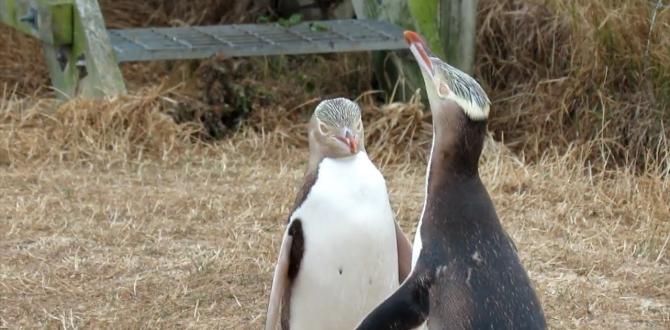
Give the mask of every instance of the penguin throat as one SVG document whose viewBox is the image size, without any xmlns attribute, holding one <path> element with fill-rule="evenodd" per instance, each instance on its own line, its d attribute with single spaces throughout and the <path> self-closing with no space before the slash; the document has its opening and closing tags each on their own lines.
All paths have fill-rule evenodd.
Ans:
<svg viewBox="0 0 670 330">
<path fill-rule="evenodd" d="M 469 177 L 478 175 L 478 166 L 480 156 L 482 151 L 487 122 L 470 120 L 460 109 L 444 109 L 438 114 L 434 113 L 433 116 L 434 137 L 429 171 L 429 175 L 436 179 L 454 177 Z"/>
</svg>

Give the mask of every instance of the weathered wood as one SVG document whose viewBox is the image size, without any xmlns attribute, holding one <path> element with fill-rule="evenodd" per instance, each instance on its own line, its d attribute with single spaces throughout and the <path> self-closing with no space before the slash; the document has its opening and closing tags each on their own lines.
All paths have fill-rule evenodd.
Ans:
<svg viewBox="0 0 670 330">
<path fill-rule="evenodd" d="M 58 96 L 65 99 L 71 98 L 75 96 L 77 92 L 78 78 L 78 71 L 76 65 L 76 56 L 71 46 L 56 46 L 43 42 L 42 46 L 52 85 Z"/>
<path fill-rule="evenodd" d="M 362 18 L 366 17 L 384 20 L 397 24 L 404 28 L 418 31 L 426 40 L 434 54 L 466 72 L 471 73 L 474 65 L 475 31 L 477 0 L 352 0 L 357 17 Z M 382 88 L 390 92 L 395 92 L 399 99 L 405 100 L 411 96 L 415 90 L 419 88 L 423 89 L 424 84 L 418 68 L 413 59 L 401 55 L 397 52 L 374 52 L 373 56 L 374 68 L 377 79 Z M 400 89 L 396 90 L 397 82 L 401 82 Z"/>
<path fill-rule="evenodd" d="M 87 73 L 86 77 L 80 81 L 79 92 L 86 97 L 114 96 L 126 93 L 123 77 L 117 63 L 97 0 L 75 0 L 75 7 L 74 46 L 82 49 Z"/>
<path fill-rule="evenodd" d="M 44 54 L 54 88 L 61 97 L 69 98 L 79 95 L 87 97 L 113 96 L 125 93 L 126 89 L 107 32 L 97 0 L 0 0 L 0 19 L 5 23 L 23 32 L 38 38 L 42 43 Z"/>
<path fill-rule="evenodd" d="M 0 0 L 0 20 L 20 31 L 35 37 L 41 41 L 46 62 L 49 71 L 52 84 L 61 97 L 74 97 L 77 81 L 76 69 L 70 58 L 76 58 L 73 54 L 73 17 L 72 0 Z"/>
<path fill-rule="evenodd" d="M 38 28 L 41 40 L 54 45 L 68 45 L 73 43 L 73 5 L 72 0 L 39 0 L 37 5 L 39 25 Z"/>
<path fill-rule="evenodd" d="M 414 27 L 424 38 L 435 55 L 443 59 L 445 58 L 443 50 L 444 48 L 444 36 L 440 34 L 440 29 L 441 15 L 438 14 L 441 8 L 441 3 L 445 0 L 409 0 L 408 5 L 410 10 L 411 16 L 414 20 Z"/>
<path fill-rule="evenodd" d="M 473 72 L 474 65 L 476 34 L 476 19 L 478 0 L 441 0 L 438 23 L 439 33 L 443 41 L 443 49 L 446 56 L 446 60 L 451 64 L 465 72 L 469 73 Z"/>
<path fill-rule="evenodd" d="M 22 21 L 21 18 L 30 14 L 29 9 L 31 6 L 31 1 L 25 0 L 0 0 L 0 18 L 2 22 L 24 33 L 37 37 L 39 36 L 36 26 L 33 25 L 26 21 Z"/>
<path fill-rule="evenodd" d="M 20 31 L 53 45 L 64 45 L 72 43 L 72 4 L 73 0 L 0 0 L 0 21 Z"/>
</svg>

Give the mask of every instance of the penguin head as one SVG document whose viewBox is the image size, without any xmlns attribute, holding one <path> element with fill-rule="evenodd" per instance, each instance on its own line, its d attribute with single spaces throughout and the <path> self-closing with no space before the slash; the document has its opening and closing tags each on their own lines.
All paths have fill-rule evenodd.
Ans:
<svg viewBox="0 0 670 330">
<path fill-rule="evenodd" d="M 441 60 L 432 53 L 424 41 L 417 33 L 410 31 L 405 31 L 404 36 L 409 48 L 419 65 L 426 86 L 426 90 L 431 108 L 434 111 L 444 108 L 449 103 L 455 103 L 465 114 L 469 118 L 474 121 L 483 121 L 487 119 L 490 107 L 490 100 L 479 84 L 470 76 L 458 69 Z"/>
<path fill-rule="evenodd" d="M 364 131 L 361 116 L 361 111 L 358 105 L 354 102 L 345 98 L 336 98 L 322 101 L 316 108 L 309 126 L 309 133 L 310 151 L 320 153 L 323 157 L 338 158 L 352 156 L 364 149 Z"/>
</svg>

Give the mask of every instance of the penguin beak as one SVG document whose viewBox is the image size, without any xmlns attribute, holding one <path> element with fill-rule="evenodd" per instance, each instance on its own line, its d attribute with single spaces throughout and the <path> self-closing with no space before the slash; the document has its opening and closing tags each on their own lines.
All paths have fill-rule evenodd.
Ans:
<svg viewBox="0 0 670 330">
<path fill-rule="evenodd" d="M 357 153 L 358 151 L 358 142 L 356 137 L 351 131 L 349 128 L 343 128 L 342 134 L 340 136 L 336 136 L 336 138 L 348 146 L 349 150 L 352 155 Z"/>
<path fill-rule="evenodd" d="M 424 40 L 416 33 L 412 31 L 405 31 L 404 34 L 405 40 L 408 45 L 410 50 L 419 64 L 422 70 L 426 73 L 432 78 L 434 75 L 434 70 L 432 62 L 430 58 L 431 53 Z"/>
</svg>

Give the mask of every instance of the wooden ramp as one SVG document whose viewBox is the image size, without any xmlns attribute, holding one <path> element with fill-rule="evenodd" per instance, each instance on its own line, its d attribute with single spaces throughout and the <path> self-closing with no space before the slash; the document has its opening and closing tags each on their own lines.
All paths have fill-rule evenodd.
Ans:
<svg viewBox="0 0 670 330">
<path fill-rule="evenodd" d="M 205 58 L 219 54 L 231 57 L 285 55 L 401 49 L 406 48 L 401 29 L 391 23 L 372 20 L 335 20 L 303 22 L 290 26 L 285 26 L 275 23 L 166 28 L 139 28 L 107 30 L 97 0 L 0 0 L 0 21 L 41 41 L 54 90 L 66 98 L 80 95 L 96 97 L 123 94 L 126 90 L 118 63 L 134 61 L 172 60 Z"/>
<path fill-rule="evenodd" d="M 248 24 L 169 28 L 143 28 L 107 30 L 118 62 L 206 58 L 218 54 L 233 57 L 283 55 L 401 49 L 406 48 L 401 28 L 388 22 L 356 19 L 307 22 L 303 22 L 291 27 L 284 27 L 278 24 Z"/>
</svg>

